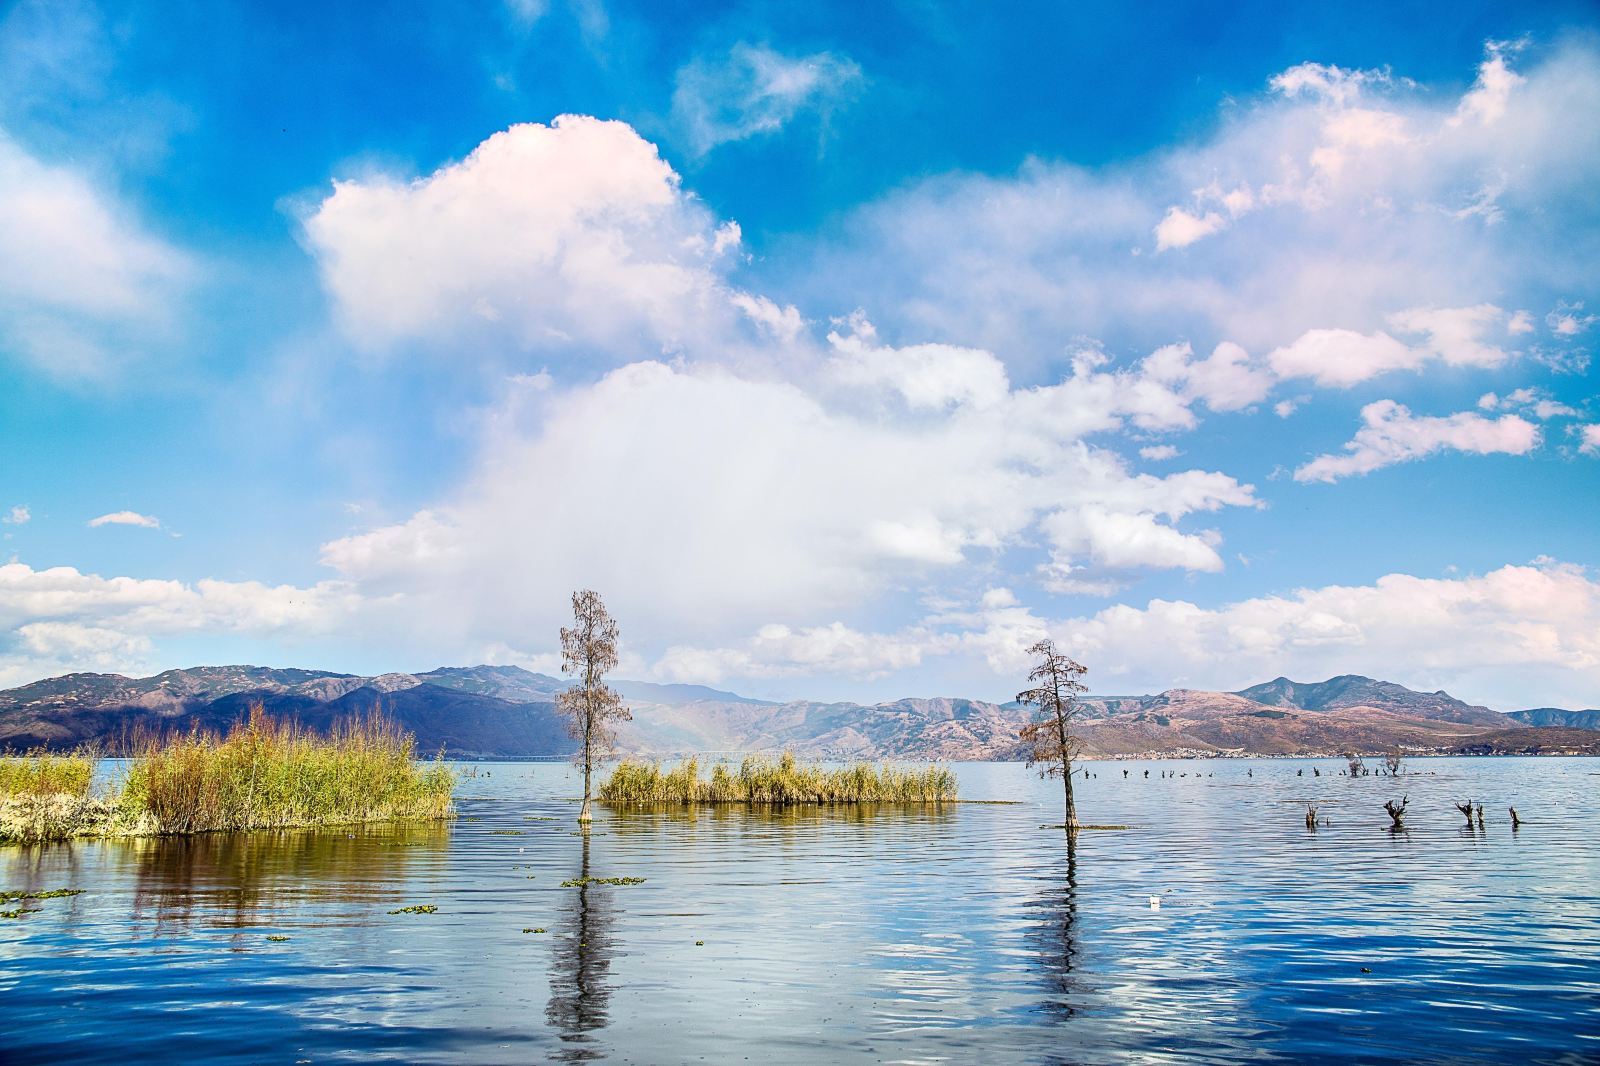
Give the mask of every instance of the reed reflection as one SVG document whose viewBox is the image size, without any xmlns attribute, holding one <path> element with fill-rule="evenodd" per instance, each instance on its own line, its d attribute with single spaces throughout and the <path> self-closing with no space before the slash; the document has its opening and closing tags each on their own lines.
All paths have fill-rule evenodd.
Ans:
<svg viewBox="0 0 1600 1066">
<path fill-rule="evenodd" d="M 121 846 L 133 867 L 135 920 L 152 919 L 156 936 L 184 933 L 196 925 L 214 928 L 244 928 L 275 923 L 294 907 L 307 902 L 372 903 L 389 900 L 419 860 L 443 855 L 449 840 L 449 826 L 437 823 L 397 823 L 388 825 L 329 829 L 213 833 L 132 839 Z"/>
<path fill-rule="evenodd" d="M 551 994 L 546 1010 L 546 1020 L 559 1034 L 561 1046 L 553 1057 L 556 1061 L 573 1062 L 595 1061 L 607 1055 L 595 1035 L 608 1024 L 609 1002 L 615 987 L 610 979 L 611 963 L 615 953 L 613 887 L 591 884 L 590 833 L 582 833 L 579 885 L 574 888 L 561 927 L 552 944 L 550 983 Z"/>
</svg>

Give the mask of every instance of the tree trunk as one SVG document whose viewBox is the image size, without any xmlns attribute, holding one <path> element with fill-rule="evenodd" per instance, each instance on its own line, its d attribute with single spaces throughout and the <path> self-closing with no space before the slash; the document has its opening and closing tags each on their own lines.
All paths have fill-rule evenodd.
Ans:
<svg viewBox="0 0 1600 1066">
<path fill-rule="evenodd" d="M 586 728 L 583 750 L 583 795 L 582 804 L 578 820 L 586 824 L 592 820 L 590 809 L 591 795 L 592 764 L 591 749 L 588 730 Z"/>
<path fill-rule="evenodd" d="M 1058 734 L 1061 745 L 1065 801 L 1065 826 L 1069 833 L 1075 831 L 1080 827 L 1076 812 L 1072 780 L 1073 774 L 1069 744 L 1070 740 L 1065 716 L 1058 694 L 1056 702 L 1056 710 Z"/>
</svg>

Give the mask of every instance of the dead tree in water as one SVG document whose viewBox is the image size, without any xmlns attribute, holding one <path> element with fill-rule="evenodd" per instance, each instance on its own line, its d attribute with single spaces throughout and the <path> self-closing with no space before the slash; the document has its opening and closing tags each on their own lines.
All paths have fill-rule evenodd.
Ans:
<svg viewBox="0 0 1600 1066">
<path fill-rule="evenodd" d="M 1471 801 L 1464 803 L 1458 803 L 1454 804 L 1457 810 L 1463 814 L 1466 818 L 1467 828 L 1472 828 L 1473 822 L 1473 805 Z"/>
<path fill-rule="evenodd" d="M 1403 766 L 1403 754 L 1398 744 L 1394 749 L 1385 755 L 1385 764 L 1390 776 L 1399 776 Z"/>
<path fill-rule="evenodd" d="M 1393 831 L 1405 830 L 1403 819 L 1408 803 L 1408 797 L 1404 797 L 1399 805 L 1395 805 L 1392 800 L 1385 802 L 1384 808 L 1391 818 Z"/>
<path fill-rule="evenodd" d="M 1365 769 L 1363 761 L 1360 755 L 1352 753 L 1347 755 L 1349 776 L 1353 778 L 1361 776 L 1365 773 Z"/>
<path fill-rule="evenodd" d="M 1477 827 L 1481 830 L 1485 828 L 1484 810 L 1480 802 L 1476 808 Z"/>
<path fill-rule="evenodd" d="M 1508 808 L 1512 824 L 1513 830 L 1519 829 L 1521 822 L 1515 807 Z"/>
<path fill-rule="evenodd" d="M 1079 746 L 1070 726 L 1079 709 L 1079 696 L 1088 689 L 1080 680 L 1087 668 L 1056 650 L 1052 640 L 1045 638 L 1028 649 L 1036 664 L 1027 677 L 1036 686 L 1017 694 L 1018 704 L 1034 708 L 1031 719 L 1018 733 L 1026 745 L 1028 767 L 1044 764 L 1039 776 L 1061 775 L 1064 783 L 1065 801 L 1065 827 L 1071 834 L 1079 828 L 1072 787 L 1073 770 L 1072 759 L 1078 754 Z"/>
<path fill-rule="evenodd" d="M 1314 805 L 1308 803 L 1306 813 L 1305 822 L 1308 829 L 1316 829 L 1318 808 Z"/>
</svg>

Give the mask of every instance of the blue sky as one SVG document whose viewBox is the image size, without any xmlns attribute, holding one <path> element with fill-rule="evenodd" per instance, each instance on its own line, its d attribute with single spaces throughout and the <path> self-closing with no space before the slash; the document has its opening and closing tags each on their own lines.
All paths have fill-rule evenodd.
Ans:
<svg viewBox="0 0 1600 1066">
<path fill-rule="evenodd" d="M 1502 707 L 1600 704 L 1600 413 L 1591 364 L 1600 298 L 1600 38 L 1592 5 L 1096 5 L 660 5 L 520 0 L 472 5 L 10 5 L 0 19 L 0 685 L 76 669 L 133 672 L 227 660 L 370 672 L 492 660 L 548 670 L 570 589 L 598 587 L 622 621 L 628 676 L 715 684 L 767 696 L 1011 695 L 1025 672 L 1024 647 L 1049 633 L 1079 654 L 1099 692 L 1242 686 L 1272 677 L 1364 672 Z"/>
</svg>

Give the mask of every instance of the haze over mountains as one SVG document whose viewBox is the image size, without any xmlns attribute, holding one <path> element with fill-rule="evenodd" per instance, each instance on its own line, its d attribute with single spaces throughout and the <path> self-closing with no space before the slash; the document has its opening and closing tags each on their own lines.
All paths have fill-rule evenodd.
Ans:
<svg viewBox="0 0 1600 1066">
<path fill-rule="evenodd" d="M 569 682 L 513 666 L 482 666 L 370 677 L 297 669 L 221 666 L 173 670 L 140 680 L 113 674 L 71 674 L 0 692 L 0 748 L 69 747 L 92 740 L 112 745 L 143 734 L 193 727 L 225 729 L 258 702 L 269 712 L 324 730 L 337 721 L 380 710 L 417 735 L 418 749 L 467 756 L 564 755 L 573 747 L 553 701 Z M 1312 684 L 1281 678 L 1232 693 L 1176 689 L 1148 696 L 1087 698 L 1079 732 L 1089 755 L 1334 754 L 1348 750 L 1379 753 L 1398 745 L 1417 751 L 1521 752 L 1600 750 L 1600 710 L 1570 711 L 1542 708 L 1505 714 L 1457 700 L 1444 692 L 1420 693 L 1394 683 L 1348 674 Z M 653 755 L 790 749 L 809 755 L 864 758 L 1015 759 L 1022 753 L 1016 736 L 1024 714 L 1020 707 L 959 698 L 905 699 L 876 704 L 760 701 L 703 686 L 616 681 L 635 714 L 619 735 L 624 750 Z"/>
</svg>

